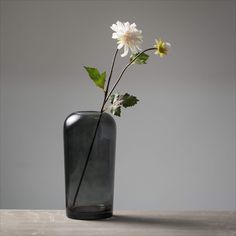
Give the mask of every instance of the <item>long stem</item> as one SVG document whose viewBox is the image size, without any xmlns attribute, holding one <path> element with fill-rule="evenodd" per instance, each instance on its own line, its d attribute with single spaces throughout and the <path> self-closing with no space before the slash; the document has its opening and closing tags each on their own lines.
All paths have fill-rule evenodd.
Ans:
<svg viewBox="0 0 236 236">
<path fill-rule="evenodd" d="M 107 84 L 104 94 L 104 97 L 99 117 L 94 134 L 89 150 L 84 167 L 82 172 L 81 177 L 79 181 L 78 187 L 77 187 L 72 206 L 74 206 L 80 189 L 85 173 L 88 163 L 92 150 L 93 146 L 96 136 L 98 130 L 102 115 L 104 111 L 104 107 L 110 96 L 116 87 L 122 77 L 124 73 L 128 68 L 142 53 L 152 50 L 156 50 L 156 48 L 148 48 L 139 53 L 135 58 L 128 63 L 122 71 L 116 82 L 109 93 L 108 95 L 108 92 L 110 83 L 113 71 L 114 65 L 118 51 L 118 48 L 116 51 L 113 58 L 111 69 Z"/>
<path fill-rule="evenodd" d="M 105 102 L 104 104 L 108 91 L 109 91 L 109 87 L 113 71 L 115 61 L 117 54 L 119 50 L 117 49 L 114 56 L 112 64 L 110 73 L 107 84 L 104 96 L 104 102 L 103 103 L 104 103 L 102 108 L 103 110 L 103 108 L 105 104 Z"/>
<path fill-rule="evenodd" d="M 104 94 L 104 97 L 102 105 L 100 112 L 99 118 L 96 126 L 94 134 L 89 150 L 84 167 L 82 172 L 81 177 L 78 184 L 75 195 L 73 201 L 73 205 L 71 206 L 74 206 L 77 198 L 78 196 L 79 191 L 85 174 L 86 168 L 87 170 L 88 163 L 92 150 L 94 143 L 101 119 L 103 113 L 103 109 L 105 105 L 106 101 L 106 97 L 109 89 L 110 81 L 112 76 L 114 65 L 118 51 L 118 49 L 117 49 L 114 55 L 113 59 L 110 73 L 107 84 Z"/>
</svg>

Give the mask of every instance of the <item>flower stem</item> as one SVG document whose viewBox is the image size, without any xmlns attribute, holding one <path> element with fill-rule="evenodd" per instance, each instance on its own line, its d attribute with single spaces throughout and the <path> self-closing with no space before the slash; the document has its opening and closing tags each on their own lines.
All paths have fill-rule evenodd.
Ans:
<svg viewBox="0 0 236 236">
<path fill-rule="evenodd" d="M 114 56 L 111 68 L 110 74 L 108 80 L 108 81 L 105 92 L 104 96 L 104 100 L 102 110 L 105 104 L 106 97 L 109 90 L 109 87 L 113 71 L 115 61 L 117 54 L 119 50 L 117 49 Z"/>
<path fill-rule="evenodd" d="M 157 50 L 155 49 L 157 48 L 154 47 L 146 49 L 141 52 L 132 60 L 128 63 L 122 71 L 116 82 L 109 93 L 106 97 L 105 103 L 107 102 L 110 96 L 114 90 L 121 79 L 124 73 L 133 62 L 143 53 L 148 52 L 146 51 Z"/>
<path fill-rule="evenodd" d="M 98 131 L 99 125 L 101 121 L 102 115 L 104 111 L 104 107 L 108 100 L 110 96 L 114 90 L 121 79 L 124 73 L 128 68 L 142 53 L 152 50 L 156 50 L 156 48 L 148 48 L 139 53 L 135 58 L 128 63 L 122 71 L 116 82 L 108 94 L 109 88 L 109 87 L 112 75 L 115 62 L 117 54 L 119 50 L 117 49 L 114 55 L 113 59 L 110 73 L 105 91 L 104 92 L 104 97 L 103 102 L 101 107 L 100 112 L 99 118 L 97 123 L 93 137 L 88 153 L 83 170 L 77 187 L 76 192 L 74 197 L 72 206 L 76 206 L 75 205 L 78 195 L 79 191 L 87 168 L 89 159 L 91 155 L 92 150 L 96 136 L 96 135 Z"/>
<path fill-rule="evenodd" d="M 88 153 L 83 170 L 77 187 L 76 192 L 74 197 L 72 206 L 76 206 L 75 205 L 78 195 L 79 191 L 84 177 L 86 169 L 87 169 L 89 159 L 91 155 L 92 150 L 96 136 L 97 132 L 98 132 L 99 124 L 100 124 L 103 112 L 103 109 L 105 105 L 106 101 L 106 97 L 109 89 L 110 81 L 112 76 L 114 65 L 118 51 L 118 49 L 117 49 L 114 55 L 113 59 L 110 73 L 107 84 L 104 94 L 104 97 L 102 105 L 100 112 L 99 118 L 97 123 L 93 137 Z"/>
</svg>

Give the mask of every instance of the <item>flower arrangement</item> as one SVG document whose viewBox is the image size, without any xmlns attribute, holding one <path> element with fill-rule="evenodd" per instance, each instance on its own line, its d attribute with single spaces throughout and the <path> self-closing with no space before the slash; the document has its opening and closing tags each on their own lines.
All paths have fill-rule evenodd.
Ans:
<svg viewBox="0 0 236 236">
<path fill-rule="evenodd" d="M 136 97 L 126 93 L 123 96 L 118 93 L 112 94 L 117 85 L 121 79 L 125 71 L 133 64 L 146 64 L 149 57 L 145 52 L 154 50 L 153 51 L 162 58 L 163 56 L 167 55 L 170 43 L 166 42 L 161 39 L 155 39 L 155 45 L 142 51 L 141 46 L 143 40 L 142 31 L 137 29 L 135 22 L 131 24 L 128 22 L 123 23 L 117 20 L 116 24 L 111 25 L 111 29 L 115 32 L 112 34 L 112 38 L 117 40 L 118 45 L 114 56 L 110 73 L 106 84 L 106 73 L 104 70 L 101 74 L 97 68 L 89 67 L 85 67 L 85 68 L 89 75 L 96 85 L 104 91 L 104 98 L 101 109 L 101 112 L 108 110 L 114 115 L 119 116 L 121 115 L 121 109 L 122 107 L 126 108 L 135 105 L 139 101 Z M 114 65 L 117 55 L 118 51 L 124 47 L 124 51 L 121 57 L 127 56 L 130 50 L 131 54 L 130 57 L 129 62 L 125 67 L 121 73 L 119 77 L 110 91 L 109 92 L 110 83 L 113 71 Z M 109 100 L 111 104 L 105 109 L 105 105 Z"/>
<path fill-rule="evenodd" d="M 141 45 L 143 41 L 142 31 L 137 29 L 135 22 L 131 24 L 128 22 L 123 23 L 118 21 L 110 27 L 114 31 L 111 37 L 117 41 L 117 48 L 114 55 L 109 75 L 106 82 L 106 71 L 101 73 L 97 68 L 85 66 L 86 71 L 95 84 L 97 86 L 103 90 L 104 94 L 102 105 L 100 110 L 100 114 L 93 137 L 88 153 L 87 157 L 76 191 L 73 202 L 73 206 L 75 206 L 76 201 L 85 173 L 92 150 L 94 143 L 101 119 L 102 115 L 106 110 L 117 116 L 121 116 L 121 111 L 122 107 L 127 108 L 135 105 L 139 100 L 134 96 L 127 93 L 123 94 L 115 93 L 113 95 L 113 92 L 120 81 L 125 72 L 131 65 L 136 64 L 146 64 L 149 56 L 146 52 L 153 51 L 162 58 L 163 56 L 167 55 L 171 43 L 166 42 L 161 39 L 156 39 L 153 47 L 148 48 L 144 50 L 141 49 Z M 124 47 L 124 51 L 121 55 L 121 57 L 126 57 L 131 51 L 128 63 L 121 72 L 119 76 L 111 89 L 110 88 L 110 84 L 113 72 L 114 66 L 118 52 Z M 106 107 L 105 106 L 109 100 L 110 104 Z"/>
</svg>

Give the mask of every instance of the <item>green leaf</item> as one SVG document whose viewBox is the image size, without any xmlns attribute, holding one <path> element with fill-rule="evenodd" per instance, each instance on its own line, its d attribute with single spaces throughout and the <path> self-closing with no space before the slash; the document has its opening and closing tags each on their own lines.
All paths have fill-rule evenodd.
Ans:
<svg viewBox="0 0 236 236">
<path fill-rule="evenodd" d="M 117 93 L 115 94 L 114 94 L 109 97 L 111 104 L 115 104 L 117 102 L 120 95 Z"/>
<path fill-rule="evenodd" d="M 131 95 L 127 93 L 123 94 L 125 95 L 120 95 L 117 93 L 110 96 L 111 105 L 108 108 L 113 115 L 120 116 L 121 114 L 121 106 L 123 106 L 125 108 L 133 106 L 139 101 L 136 97 Z"/>
<path fill-rule="evenodd" d="M 121 104 L 122 104 L 122 106 L 126 108 L 132 106 L 134 106 L 139 100 L 134 96 L 130 95 L 127 93 L 124 95 L 123 96 L 122 100 L 123 100 Z"/>
<path fill-rule="evenodd" d="M 112 106 L 110 111 L 112 114 L 120 117 L 121 113 L 121 106 Z"/>
<path fill-rule="evenodd" d="M 97 68 L 89 67 L 84 67 L 88 73 L 90 77 L 98 87 L 102 88 L 104 91 L 104 87 L 106 78 L 106 72 L 104 71 L 101 75 Z"/>
<path fill-rule="evenodd" d="M 103 82 L 103 88 L 104 90 L 104 86 L 106 79 L 106 71 L 104 71 L 101 75 L 101 79 Z"/>
<path fill-rule="evenodd" d="M 135 60 L 132 64 L 146 64 L 147 61 L 149 57 L 150 56 L 144 53 L 141 53 Z M 132 54 L 130 57 L 130 63 L 133 59 L 134 61 L 134 58 L 140 53 L 135 53 L 137 54 Z"/>
<path fill-rule="evenodd" d="M 110 96 L 111 106 L 109 107 L 110 111 L 112 114 L 120 117 L 121 113 L 121 107 L 120 103 L 121 101 L 119 100 L 120 96 L 117 92 L 116 94 L 114 94 Z"/>
</svg>

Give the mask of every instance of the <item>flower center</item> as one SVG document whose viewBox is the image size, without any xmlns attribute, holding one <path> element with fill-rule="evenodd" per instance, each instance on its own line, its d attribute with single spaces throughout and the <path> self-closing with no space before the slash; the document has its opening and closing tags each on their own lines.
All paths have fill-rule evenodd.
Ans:
<svg viewBox="0 0 236 236">
<path fill-rule="evenodd" d="M 126 32 L 123 36 L 123 42 L 126 44 L 134 44 L 135 43 L 137 39 L 136 40 L 135 34 L 134 34 L 130 32 Z"/>
<path fill-rule="evenodd" d="M 167 48 L 165 44 L 166 43 L 161 43 L 163 42 L 159 43 L 159 45 L 157 45 L 157 49 L 159 50 L 159 53 L 163 54 L 167 54 L 168 49 Z"/>
</svg>

